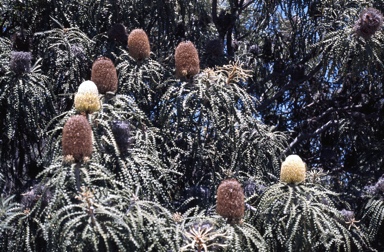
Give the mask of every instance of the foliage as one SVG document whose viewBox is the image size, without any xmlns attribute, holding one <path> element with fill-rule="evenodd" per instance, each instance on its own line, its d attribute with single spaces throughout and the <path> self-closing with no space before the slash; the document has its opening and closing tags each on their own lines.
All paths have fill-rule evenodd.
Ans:
<svg viewBox="0 0 384 252">
<path fill-rule="evenodd" d="M 381 237 L 384 231 L 384 179 L 382 176 L 375 184 L 370 186 L 366 186 L 364 189 L 366 195 L 365 204 L 361 211 L 361 216 L 362 220 L 365 225 L 365 231 L 367 232 L 368 236 L 378 249 L 384 248 L 384 244 L 379 237 Z"/>
<path fill-rule="evenodd" d="M 24 212 L 21 204 L 14 202 L 14 196 L 10 197 L 5 199 L 2 196 L 1 201 L 1 223 L 0 230 L 1 234 L 0 243 L 0 247 L 4 250 L 8 249 L 16 251 L 18 250 L 31 251 L 35 251 L 35 243 L 32 232 L 37 226 L 36 221 L 28 219 L 29 212 L 25 208 Z"/>
<path fill-rule="evenodd" d="M 60 112 L 67 110 L 72 106 L 73 98 L 65 97 L 65 95 L 75 94 L 80 84 L 86 79 L 90 79 L 90 73 L 89 68 L 91 63 L 90 50 L 94 42 L 89 39 L 87 35 L 77 28 L 66 28 L 55 20 L 54 20 L 59 27 L 54 29 L 36 33 L 35 35 L 41 40 L 38 49 L 42 55 L 43 63 L 43 67 L 50 79 L 54 80 L 51 84 L 51 88 L 57 100 L 55 103 Z"/>
<path fill-rule="evenodd" d="M 208 215 L 203 211 L 198 208 L 191 208 L 183 214 L 176 212 L 173 216 L 174 223 L 173 229 L 177 230 L 174 236 L 177 240 L 176 241 L 182 243 L 177 243 L 177 251 L 216 251 L 222 249 L 225 251 L 268 251 L 266 244 L 263 238 L 255 227 L 243 220 L 242 223 L 233 225 L 226 223 L 224 219 L 217 215 Z"/>
<path fill-rule="evenodd" d="M 0 78 L 0 101 L 2 109 L 0 123 L 2 129 L 0 139 L 3 144 L 0 150 L 2 172 L 7 181 L 5 190 L 9 192 L 17 190 L 29 179 L 33 179 L 42 168 L 38 166 L 38 159 L 42 157 L 44 143 L 39 140 L 44 133 L 42 126 L 48 122 L 55 111 L 53 108 L 53 97 L 49 85 L 48 78 L 41 72 L 40 59 L 37 59 L 34 65 L 29 70 L 29 66 L 21 67 L 12 66 L 4 68 L 5 72 Z M 13 64 L 29 64 L 29 56 L 25 58 L 26 54 L 11 60 L 16 54 L 11 54 L 9 48 L 1 55 L 5 65 L 9 65 L 12 60 L 20 62 Z M 10 44 L 3 40 L 3 47 Z"/>
<path fill-rule="evenodd" d="M 127 51 L 123 50 L 117 59 L 118 63 L 116 67 L 119 73 L 119 83 L 118 92 L 121 94 L 125 94 L 133 98 L 138 107 L 146 114 L 153 124 L 157 124 L 156 119 L 158 116 L 158 104 L 163 92 L 165 88 L 162 83 L 166 81 L 164 77 L 166 70 L 159 62 L 150 58 L 142 62 L 138 63 L 131 57 Z"/>
<path fill-rule="evenodd" d="M 278 174 L 277 159 L 281 152 L 285 138 L 281 132 L 275 132 L 255 119 L 254 99 L 245 92 L 241 85 L 241 79 L 246 78 L 248 74 L 236 64 L 225 66 L 217 70 L 207 69 L 193 79 L 193 83 L 185 82 L 173 82 L 163 96 L 161 102 L 160 118 L 162 141 L 162 149 L 166 151 L 165 162 L 168 166 L 182 173 L 184 178 L 179 185 L 182 190 L 187 186 L 205 185 L 212 191 L 218 185 L 220 180 L 227 176 L 236 175 L 241 171 L 255 175 Z"/>
<path fill-rule="evenodd" d="M 379 248 L 383 248 L 383 246 L 382 242 L 380 238 L 383 233 L 384 227 L 384 203 L 382 199 L 377 199 L 371 198 L 367 203 L 364 208 L 365 214 L 364 212 L 363 219 L 364 217 L 367 223 L 368 223 L 366 231 L 368 233 L 369 237 L 372 242 L 377 243 L 376 246 Z"/>
<path fill-rule="evenodd" d="M 294 184 L 278 183 L 268 188 L 261 196 L 259 200 L 256 204 L 254 219 L 256 227 L 260 230 L 272 251 L 368 251 L 368 241 L 364 234 L 354 225 L 352 229 L 346 226 L 344 219 L 334 204 L 332 198 L 334 198 L 335 194 L 316 184 Z"/>
</svg>

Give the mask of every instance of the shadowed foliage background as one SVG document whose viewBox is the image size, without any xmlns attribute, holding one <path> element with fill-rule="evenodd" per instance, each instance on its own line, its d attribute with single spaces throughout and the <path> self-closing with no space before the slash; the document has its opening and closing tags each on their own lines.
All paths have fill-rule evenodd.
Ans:
<svg viewBox="0 0 384 252">
<path fill-rule="evenodd" d="M 370 0 L 238 0 L 212 1 L 144 0 L 87 1 L 61 0 L 3 0 L 0 4 L 0 190 L 0 250 L 24 251 L 383 251 L 384 245 L 380 238 L 384 235 L 383 128 L 384 118 L 383 61 L 383 2 Z M 222 216 L 219 187 L 223 181 L 238 181 L 232 194 L 239 207 L 233 221 Z M 303 160 L 299 174 L 282 163 L 292 153 Z M 81 118 L 89 133 L 84 137 L 82 130 L 68 132 L 67 127 L 74 118 Z M 80 84 L 93 80 L 99 92 L 81 94 Z M 68 154 L 79 149 L 86 145 L 87 153 L 71 158 Z M 182 52 L 182 45 L 189 45 L 188 51 Z M 293 174 L 300 179 L 286 179 Z"/>
</svg>

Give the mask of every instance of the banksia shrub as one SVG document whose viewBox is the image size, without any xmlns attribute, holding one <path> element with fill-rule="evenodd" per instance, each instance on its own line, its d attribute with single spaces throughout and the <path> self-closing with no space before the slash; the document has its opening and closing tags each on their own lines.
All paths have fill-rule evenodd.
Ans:
<svg viewBox="0 0 384 252">
<path fill-rule="evenodd" d="M 363 10 L 359 18 L 356 22 L 353 29 L 357 35 L 363 37 L 364 39 L 368 39 L 372 37 L 381 27 L 383 23 L 383 16 L 380 11 L 374 8 L 368 8 L 364 10 Z"/>
<path fill-rule="evenodd" d="M 88 121 L 85 116 L 81 115 L 76 115 L 69 118 L 65 124 L 63 128 L 62 140 L 62 144 L 63 154 L 66 160 L 72 159 L 78 162 L 84 160 L 89 159 L 92 153 L 93 148 L 92 141 L 92 130 L 90 125 Z"/>
<path fill-rule="evenodd" d="M 116 41 L 122 44 L 127 44 L 128 36 L 125 26 L 122 24 L 118 23 L 116 24 L 115 24 L 109 29 L 107 34 L 109 39 Z"/>
<path fill-rule="evenodd" d="M 243 189 L 240 183 L 235 179 L 227 179 L 222 181 L 219 186 L 217 190 L 216 208 L 216 212 L 223 217 L 227 219 L 228 223 L 234 224 L 239 223 L 244 215 L 244 194 Z"/>
<path fill-rule="evenodd" d="M 128 43 L 129 55 L 137 61 L 140 61 L 145 59 L 149 57 L 150 55 L 150 46 L 148 37 L 145 31 L 141 29 L 135 29 L 130 32 L 130 33 L 128 37 Z"/>
<path fill-rule="evenodd" d="M 199 63 L 200 65 L 198 53 L 193 43 L 189 41 L 185 41 L 187 42 L 180 42 L 175 51 L 175 58 L 176 76 L 179 78 L 186 78 L 188 79 L 199 73 L 200 69 Z"/>
<path fill-rule="evenodd" d="M 11 52 L 10 69 L 17 74 L 20 74 L 29 72 L 31 67 L 31 62 L 32 56 L 30 52 L 14 51 Z"/>
<path fill-rule="evenodd" d="M 114 63 L 109 58 L 105 57 L 100 57 L 94 61 L 92 68 L 91 76 L 91 80 L 95 83 L 98 89 L 98 90 L 101 94 L 105 94 L 107 92 L 111 92 L 115 93 L 117 90 L 118 83 L 118 79 L 116 69 Z"/>
<path fill-rule="evenodd" d="M 302 160 L 298 155 L 291 155 L 286 158 L 286 160 L 282 163 L 281 168 L 280 178 L 281 182 L 290 183 L 299 183 L 305 181 L 306 166 L 304 162 Z"/>
<path fill-rule="evenodd" d="M 74 102 L 76 110 L 80 112 L 84 112 L 88 114 L 92 113 L 99 110 L 100 108 L 100 103 L 98 89 L 96 85 L 93 81 L 85 81 L 79 86 L 78 91 L 75 96 L 75 100 Z"/>
</svg>

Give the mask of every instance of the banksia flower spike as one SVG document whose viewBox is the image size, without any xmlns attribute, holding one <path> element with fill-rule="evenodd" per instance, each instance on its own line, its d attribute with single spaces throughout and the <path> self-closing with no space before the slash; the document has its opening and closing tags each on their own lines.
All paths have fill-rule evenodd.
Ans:
<svg viewBox="0 0 384 252">
<path fill-rule="evenodd" d="M 219 56 L 223 55 L 224 51 L 224 47 L 222 41 L 219 39 L 212 39 L 214 40 L 209 40 L 206 44 L 205 50 L 206 54 L 214 56 Z"/>
<path fill-rule="evenodd" d="M 107 34 L 109 39 L 116 41 L 122 44 L 127 44 L 128 36 L 126 29 L 124 25 L 119 23 L 116 23 L 109 29 Z"/>
<path fill-rule="evenodd" d="M 200 65 L 198 53 L 193 43 L 189 41 L 185 41 L 187 42 L 180 42 L 175 51 L 175 58 L 176 76 L 179 78 L 185 78 L 189 79 L 200 72 Z"/>
<path fill-rule="evenodd" d="M 26 52 L 30 50 L 30 37 L 22 31 L 21 32 L 17 32 L 11 36 L 13 50 L 17 51 L 21 51 Z"/>
<path fill-rule="evenodd" d="M 135 29 L 130 32 L 130 33 L 128 37 L 128 43 L 129 55 L 137 61 L 141 61 L 149 57 L 150 55 L 150 46 L 148 37 L 145 31 L 141 29 Z"/>
<path fill-rule="evenodd" d="M 93 81 L 85 81 L 79 86 L 78 91 L 75 96 L 75 102 L 74 100 L 75 107 L 79 112 L 83 112 L 87 114 L 90 114 L 100 109 L 100 103 L 98 89 L 96 85 Z"/>
<path fill-rule="evenodd" d="M 18 75 L 29 72 L 31 67 L 31 62 L 32 56 L 30 52 L 14 51 L 11 52 L 10 69 Z"/>
<path fill-rule="evenodd" d="M 81 45 L 77 44 L 73 45 L 72 44 L 70 49 L 75 58 L 82 60 L 86 60 L 86 56 L 84 50 L 84 49 Z"/>
<path fill-rule="evenodd" d="M 281 168 L 280 178 L 281 182 L 290 183 L 297 183 L 304 182 L 305 178 L 306 170 L 306 165 L 298 155 L 291 155 L 286 158 L 286 160 L 282 163 Z"/>
<path fill-rule="evenodd" d="M 363 10 L 359 18 L 356 22 L 353 28 L 357 36 L 360 36 L 364 38 L 364 39 L 368 39 L 372 37 L 379 29 L 381 29 L 383 22 L 383 16 L 380 11 L 374 8 L 366 8 L 368 9 Z"/>
<path fill-rule="evenodd" d="M 87 160 L 89 159 L 92 153 L 93 148 L 92 141 L 92 130 L 90 125 L 88 121 L 85 116 L 81 115 L 76 115 L 69 118 L 65 124 L 63 128 L 62 140 L 62 144 L 63 154 L 66 160 L 73 160 L 76 162 Z"/>
<path fill-rule="evenodd" d="M 105 57 L 100 57 L 94 61 L 92 68 L 91 76 L 91 80 L 95 83 L 98 89 L 98 90 L 101 94 L 105 94 L 107 92 L 111 92 L 115 93 L 117 91 L 118 83 L 118 79 L 116 69 L 114 63 L 109 58 Z"/>
<path fill-rule="evenodd" d="M 130 141 L 130 126 L 128 122 L 124 121 L 113 121 L 112 124 L 112 131 L 114 135 L 116 142 L 121 153 L 126 154 L 130 146 L 131 142 Z"/>
<path fill-rule="evenodd" d="M 244 208 L 245 210 L 244 201 L 244 194 L 243 189 L 240 183 L 235 179 L 227 179 L 222 181 L 219 186 L 217 190 L 216 208 L 216 212 L 223 217 L 227 218 L 227 222 L 231 224 L 236 224 L 240 223 L 241 219 L 244 215 Z"/>
</svg>

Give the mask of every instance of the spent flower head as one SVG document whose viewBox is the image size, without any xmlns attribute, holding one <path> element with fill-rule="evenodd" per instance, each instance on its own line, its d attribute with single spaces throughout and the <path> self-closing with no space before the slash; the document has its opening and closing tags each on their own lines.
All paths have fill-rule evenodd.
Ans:
<svg viewBox="0 0 384 252">
<path fill-rule="evenodd" d="M 126 29 L 124 25 L 119 23 L 115 23 L 117 24 L 111 25 L 113 26 L 109 29 L 107 34 L 109 39 L 116 41 L 122 44 L 127 44 L 128 39 L 128 35 Z"/>
<path fill-rule="evenodd" d="M 19 75 L 21 74 L 30 72 L 32 56 L 30 52 L 14 51 L 11 52 L 10 68 L 12 71 Z"/>
<path fill-rule="evenodd" d="M 383 16 L 380 11 L 374 8 L 367 8 L 362 11 L 359 18 L 354 25 L 353 29 L 358 37 L 359 35 L 365 39 L 368 39 L 372 37 L 378 30 L 380 30 L 383 24 Z"/>
</svg>

